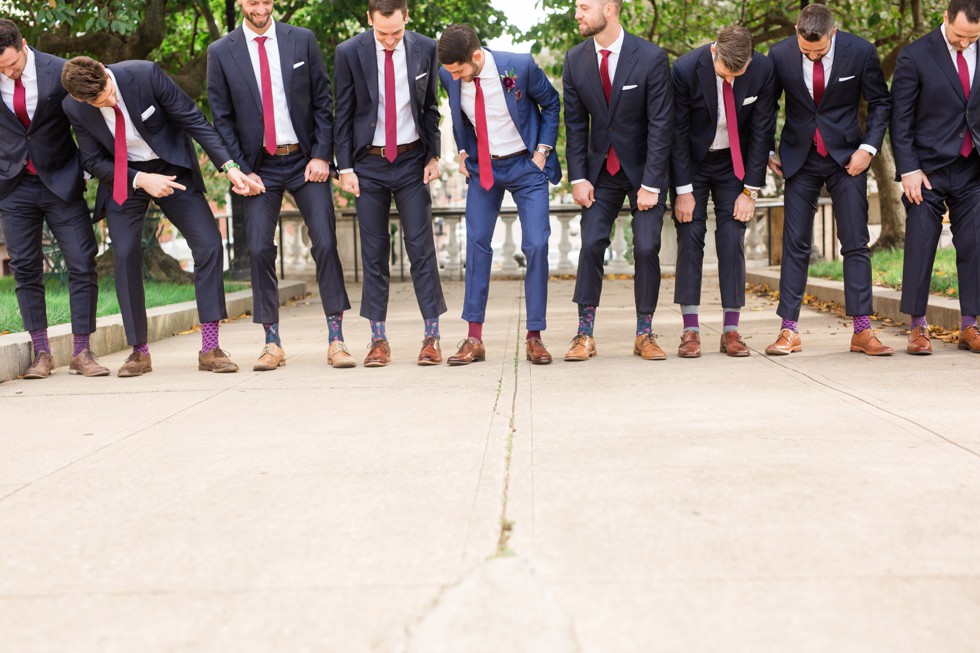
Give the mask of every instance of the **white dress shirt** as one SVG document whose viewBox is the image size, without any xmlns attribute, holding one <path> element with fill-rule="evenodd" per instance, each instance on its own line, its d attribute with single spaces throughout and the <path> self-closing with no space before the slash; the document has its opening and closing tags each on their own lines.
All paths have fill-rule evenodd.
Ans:
<svg viewBox="0 0 980 653">
<path fill-rule="evenodd" d="M 485 61 L 483 68 L 479 75 L 484 98 L 490 151 L 492 156 L 504 156 L 528 149 L 511 117 L 504 95 L 503 85 L 493 56 L 490 51 L 483 49 Z M 475 110 L 476 87 L 474 82 L 461 82 L 461 108 L 474 126 L 476 125 Z"/>
<path fill-rule="evenodd" d="M 415 142 L 420 139 L 411 108 L 412 95 L 408 77 L 407 60 L 404 39 L 402 39 L 395 48 L 392 56 L 395 75 L 395 85 L 397 120 L 397 144 L 403 145 Z M 386 143 L 386 125 L 385 64 L 386 57 L 384 45 L 375 38 L 377 57 L 378 79 L 378 95 L 379 99 L 377 119 L 373 145 L 377 147 L 383 147 Z"/>
<path fill-rule="evenodd" d="M 26 64 L 20 78 L 25 88 L 25 99 L 28 116 L 32 121 L 36 109 L 38 98 L 38 84 L 36 70 L 36 61 L 32 51 L 28 46 Z M 15 81 L 0 72 L 0 94 L 7 107 L 15 114 L 14 101 Z"/>
<path fill-rule="evenodd" d="M 262 88 L 261 73 L 259 57 L 259 46 L 255 39 L 264 36 L 268 38 L 264 43 L 269 63 L 273 100 L 277 145 L 290 145 L 298 143 L 298 138 L 292 124 L 288 107 L 286 91 L 284 85 L 277 41 L 276 22 L 270 18 L 271 26 L 264 34 L 258 34 L 249 28 L 245 21 L 242 25 L 252 66 L 261 100 Z M 261 129 L 261 125 L 257 125 L 256 129 Z"/>
<path fill-rule="evenodd" d="M 148 161 L 158 159 L 159 157 L 137 131 L 127 110 L 120 88 L 112 71 L 106 67 L 107 73 L 115 89 L 116 103 L 124 118 L 128 161 Z M 116 118 L 113 107 L 100 107 L 99 109 L 108 127 L 110 134 L 115 135 Z M 137 188 L 136 182 L 140 173 L 138 171 L 133 180 L 133 189 Z"/>
</svg>

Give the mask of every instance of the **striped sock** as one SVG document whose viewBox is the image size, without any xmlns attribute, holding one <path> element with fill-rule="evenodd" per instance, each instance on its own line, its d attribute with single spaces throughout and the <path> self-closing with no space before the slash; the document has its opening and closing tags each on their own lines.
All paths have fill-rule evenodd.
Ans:
<svg viewBox="0 0 980 653">
<path fill-rule="evenodd" d="M 90 348 L 90 334 L 73 334 L 73 350 L 72 357 L 78 356 L 83 351 Z"/>
<path fill-rule="evenodd" d="M 483 323 L 475 322 L 468 322 L 468 338 L 473 338 L 478 341 L 482 342 L 482 333 Z"/>
<path fill-rule="evenodd" d="M 429 318 L 424 319 L 424 338 L 433 338 L 440 339 L 439 317 L 429 319 Z"/>
<path fill-rule="evenodd" d="M 147 342 L 137 345 L 133 347 L 133 353 L 150 354 Z"/>
<path fill-rule="evenodd" d="M 370 320 L 371 330 L 371 335 L 372 341 L 377 340 L 387 340 L 385 323 L 384 319 L 380 321 Z"/>
<path fill-rule="evenodd" d="M 919 327 L 923 327 L 928 328 L 928 324 L 925 315 L 921 316 L 912 316 L 911 327 L 914 328 Z"/>
<path fill-rule="evenodd" d="M 859 333 L 863 331 L 871 328 L 871 322 L 869 316 L 863 315 L 861 316 L 853 316 L 853 329 L 855 334 Z"/>
<path fill-rule="evenodd" d="M 682 305 L 681 308 L 684 330 L 685 331 L 693 331 L 697 333 L 700 333 L 699 322 L 699 305 Z"/>
<path fill-rule="evenodd" d="M 725 333 L 738 330 L 740 317 L 740 308 L 723 308 L 724 316 L 723 329 L 723 333 Z"/>
<path fill-rule="evenodd" d="M 42 352 L 50 353 L 50 345 L 48 339 L 48 333 L 46 328 L 43 329 L 33 330 L 29 332 L 32 341 L 35 354 Z"/>
<path fill-rule="evenodd" d="M 594 325 L 596 313 L 596 306 L 579 304 L 578 306 L 579 320 L 577 334 L 582 335 L 593 336 L 594 332 Z"/>
<path fill-rule="evenodd" d="M 794 332 L 798 332 L 798 325 L 797 321 L 793 320 L 783 319 L 781 326 L 779 330 L 788 329 Z"/>
<path fill-rule="evenodd" d="M 274 344 L 281 347 L 281 341 L 279 333 L 279 322 L 274 323 L 263 323 L 263 327 L 265 334 L 265 344 Z"/>
<path fill-rule="evenodd" d="M 207 352 L 219 348 L 219 321 L 213 321 L 211 322 L 204 322 L 201 324 L 202 342 L 202 352 Z"/>
<path fill-rule="evenodd" d="M 328 342 L 332 343 L 335 341 L 343 341 L 342 326 L 343 312 L 327 316 L 328 334 Z"/>
<path fill-rule="evenodd" d="M 652 321 L 653 313 L 647 313 L 637 312 L 637 323 L 636 336 L 649 335 L 652 333 Z"/>
</svg>

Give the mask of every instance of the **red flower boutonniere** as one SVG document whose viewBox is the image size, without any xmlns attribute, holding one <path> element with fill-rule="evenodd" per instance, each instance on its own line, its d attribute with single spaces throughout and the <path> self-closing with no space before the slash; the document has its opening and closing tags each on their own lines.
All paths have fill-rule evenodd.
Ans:
<svg viewBox="0 0 980 653">
<path fill-rule="evenodd" d="M 516 100 L 519 101 L 521 100 L 523 94 L 521 90 L 517 90 L 516 93 Z"/>
<path fill-rule="evenodd" d="M 511 72 L 500 75 L 504 89 L 509 93 L 516 88 L 517 80 L 516 82 L 518 76 L 512 67 Z"/>
</svg>

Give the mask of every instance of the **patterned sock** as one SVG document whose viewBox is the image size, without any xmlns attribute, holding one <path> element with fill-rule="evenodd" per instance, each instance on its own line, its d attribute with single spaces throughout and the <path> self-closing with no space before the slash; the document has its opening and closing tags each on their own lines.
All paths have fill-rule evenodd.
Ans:
<svg viewBox="0 0 980 653">
<path fill-rule="evenodd" d="M 541 340 L 541 330 L 528 330 L 526 336 L 526 340 L 536 339 Z"/>
<path fill-rule="evenodd" d="M 684 327 L 684 331 L 689 331 L 700 332 L 699 325 L 698 305 L 682 305 L 681 309 Z"/>
<path fill-rule="evenodd" d="M 202 343 L 202 352 L 207 352 L 219 348 L 219 321 L 205 322 L 201 323 Z"/>
<path fill-rule="evenodd" d="M 723 308 L 724 315 L 723 330 L 723 334 L 732 331 L 737 331 L 739 326 L 740 312 L 740 308 Z"/>
<path fill-rule="evenodd" d="M 473 338 L 478 341 L 482 342 L 482 335 L 483 323 L 475 322 L 468 322 L 468 338 Z"/>
<path fill-rule="evenodd" d="M 863 331 L 871 328 L 871 322 L 869 316 L 863 315 L 861 316 L 853 316 L 853 329 L 855 334 L 859 333 Z"/>
<path fill-rule="evenodd" d="M 928 324 L 925 316 L 912 316 L 912 320 L 911 324 L 911 328 L 922 327 L 928 328 Z"/>
<path fill-rule="evenodd" d="M 653 313 L 647 313 L 637 312 L 637 320 L 636 335 L 639 336 L 652 334 L 652 321 Z"/>
<path fill-rule="evenodd" d="M 977 324 L 977 316 L 961 316 L 961 332 L 965 331 L 969 328 Z"/>
<path fill-rule="evenodd" d="M 332 343 L 335 341 L 339 341 L 343 342 L 342 326 L 343 312 L 327 316 L 328 334 L 328 342 Z"/>
<path fill-rule="evenodd" d="M 279 322 L 274 323 L 264 323 L 262 324 L 265 334 L 265 344 L 274 344 L 281 347 L 281 341 L 279 333 Z"/>
<path fill-rule="evenodd" d="M 370 320 L 371 330 L 371 337 L 372 341 L 377 340 L 387 340 L 386 334 L 385 321 L 383 320 L 380 321 Z"/>
<path fill-rule="evenodd" d="M 798 332 L 798 325 L 797 321 L 793 320 L 783 319 L 781 325 L 780 330 L 788 329 L 794 332 Z"/>
<path fill-rule="evenodd" d="M 594 332 L 594 326 L 596 311 L 596 306 L 578 304 L 579 321 L 577 334 L 582 335 L 593 336 Z"/>
<path fill-rule="evenodd" d="M 137 345 L 133 347 L 133 353 L 139 353 L 148 355 L 149 353 L 148 343 L 142 343 Z"/>
<path fill-rule="evenodd" d="M 429 319 L 429 318 L 424 319 L 424 338 L 433 338 L 440 339 L 439 317 Z"/>
<path fill-rule="evenodd" d="M 83 351 L 90 348 L 90 334 L 73 334 L 73 350 L 72 357 L 78 356 Z"/>
<path fill-rule="evenodd" d="M 50 347 L 48 339 L 48 333 L 46 328 L 43 329 L 33 330 L 29 332 L 32 341 L 35 354 L 42 352 L 50 353 Z"/>
</svg>

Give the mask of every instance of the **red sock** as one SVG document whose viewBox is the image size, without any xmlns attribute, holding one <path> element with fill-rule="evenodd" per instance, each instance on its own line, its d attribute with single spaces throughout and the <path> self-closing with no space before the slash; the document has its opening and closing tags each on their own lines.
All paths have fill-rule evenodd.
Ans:
<svg viewBox="0 0 980 653">
<path fill-rule="evenodd" d="M 541 340 L 541 330 L 527 330 L 526 340 L 535 339 Z"/>
<path fill-rule="evenodd" d="M 482 332 L 483 324 L 476 322 L 469 322 L 468 338 L 473 338 L 481 342 L 482 342 Z"/>
</svg>

